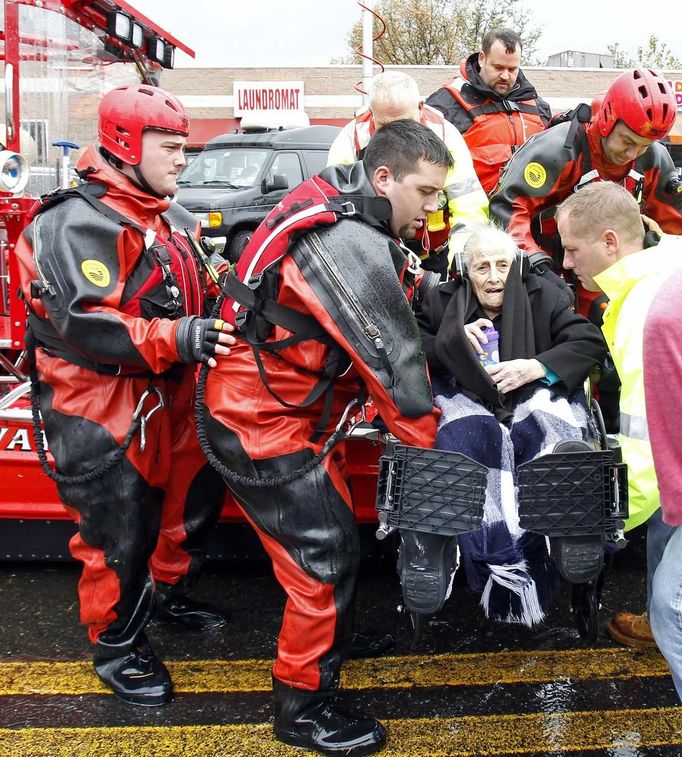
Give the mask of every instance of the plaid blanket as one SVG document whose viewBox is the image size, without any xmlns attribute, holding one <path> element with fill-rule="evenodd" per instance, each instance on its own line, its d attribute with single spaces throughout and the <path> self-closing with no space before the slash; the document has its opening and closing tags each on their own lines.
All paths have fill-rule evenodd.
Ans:
<svg viewBox="0 0 682 757">
<path fill-rule="evenodd" d="M 436 442 L 436 448 L 460 452 L 489 467 L 483 528 L 458 537 L 461 561 L 470 587 L 481 594 L 481 605 L 490 619 L 533 626 L 544 619 L 559 581 L 558 573 L 548 553 L 546 540 L 543 536 L 522 530 L 519 525 L 516 473 L 516 465 L 552 451 L 557 442 L 570 439 L 586 440 L 592 432 L 585 396 L 581 389 L 568 399 L 553 394 L 549 388 L 539 388 L 515 408 L 509 425 L 502 424 L 483 406 L 461 392 L 454 381 L 438 381 L 434 383 L 435 404 L 442 411 Z"/>
</svg>

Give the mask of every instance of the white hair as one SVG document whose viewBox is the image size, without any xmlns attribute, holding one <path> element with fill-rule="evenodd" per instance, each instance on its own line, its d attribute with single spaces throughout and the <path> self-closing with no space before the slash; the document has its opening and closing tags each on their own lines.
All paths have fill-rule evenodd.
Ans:
<svg viewBox="0 0 682 757">
<path fill-rule="evenodd" d="M 507 253 L 510 262 L 517 256 L 518 246 L 514 237 L 493 222 L 475 224 L 471 227 L 472 231 L 465 244 L 462 253 L 462 261 L 465 267 L 469 267 L 472 259 L 481 254 L 500 253 Z"/>
<path fill-rule="evenodd" d="M 407 74 L 397 71 L 385 71 L 373 78 L 369 88 L 369 106 L 371 111 L 376 103 L 388 104 L 392 106 L 396 106 L 408 102 L 413 103 L 416 109 L 421 100 L 418 85 L 414 78 Z"/>
</svg>

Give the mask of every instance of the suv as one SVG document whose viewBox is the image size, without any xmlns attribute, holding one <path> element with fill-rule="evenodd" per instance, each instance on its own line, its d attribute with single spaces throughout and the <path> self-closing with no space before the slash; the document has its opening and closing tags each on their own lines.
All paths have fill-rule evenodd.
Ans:
<svg viewBox="0 0 682 757">
<path fill-rule="evenodd" d="M 341 128 L 327 125 L 316 125 L 310 127 L 251 134 L 239 133 L 221 135 L 210 140 L 202 151 L 182 173 L 178 181 L 179 191 L 177 201 L 201 221 L 203 235 L 209 237 L 225 237 L 225 255 L 230 261 L 236 262 L 255 229 L 285 194 L 303 181 L 318 173 L 326 166 L 328 150 Z"/>
</svg>

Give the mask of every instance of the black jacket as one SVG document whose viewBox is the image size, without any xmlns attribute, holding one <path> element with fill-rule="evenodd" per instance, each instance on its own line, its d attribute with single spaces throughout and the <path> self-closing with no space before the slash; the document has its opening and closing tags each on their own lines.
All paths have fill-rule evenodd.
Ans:
<svg viewBox="0 0 682 757">
<path fill-rule="evenodd" d="M 502 315 L 493 321 L 500 334 L 500 360 L 536 358 L 561 380 L 552 386 L 553 391 L 566 395 L 579 388 L 593 369 L 603 361 L 607 349 L 599 328 L 571 309 L 569 291 L 550 271 L 541 276 L 529 273 L 521 279 L 516 261 L 510 271 L 506 286 Z M 515 405 L 524 399 L 537 385 L 531 384 L 505 396 L 499 394 L 493 382 L 481 366 L 464 333 L 463 326 L 484 315 L 468 280 L 449 281 L 429 291 L 424 299 L 418 320 L 427 361 L 433 377 L 454 377 L 467 395 L 483 403 L 501 420 L 506 420 Z"/>
</svg>

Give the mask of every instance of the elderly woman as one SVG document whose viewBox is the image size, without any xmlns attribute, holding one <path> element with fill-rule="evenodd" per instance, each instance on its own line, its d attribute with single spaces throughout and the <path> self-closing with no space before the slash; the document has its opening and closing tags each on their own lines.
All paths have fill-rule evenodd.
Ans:
<svg viewBox="0 0 682 757">
<path fill-rule="evenodd" d="M 547 552 L 544 537 L 520 530 L 515 486 L 516 465 L 552 450 L 560 440 L 587 440 L 589 423 L 583 387 L 586 378 L 606 355 L 606 346 L 598 328 L 571 309 L 571 293 L 560 279 L 549 271 L 540 276 L 530 272 L 512 237 L 491 223 L 475 228 L 464 249 L 462 275 L 427 292 L 419 319 L 424 347 L 432 377 L 435 404 L 442 410 L 435 447 L 463 453 L 488 467 L 488 476 L 483 529 L 459 536 L 459 549 L 469 585 L 482 593 L 482 604 L 489 618 L 532 625 L 543 619 L 558 578 Z M 446 598 L 457 563 L 456 538 L 403 532 L 399 568 L 407 606 L 426 613 L 438 610 Z M 486 349 L 485 327 L 494 327 L 499 334 L 499 362 L 483 367 L 478 355 Z"/>
</svg>

